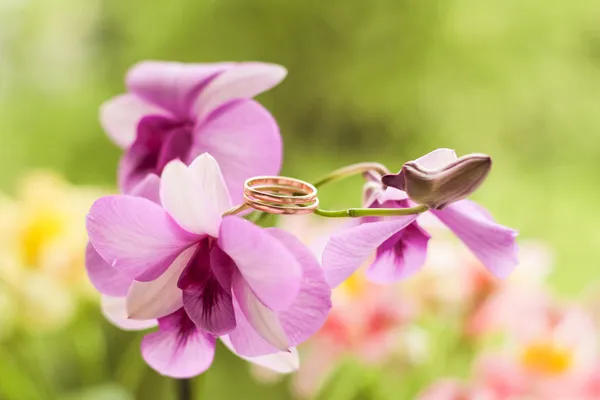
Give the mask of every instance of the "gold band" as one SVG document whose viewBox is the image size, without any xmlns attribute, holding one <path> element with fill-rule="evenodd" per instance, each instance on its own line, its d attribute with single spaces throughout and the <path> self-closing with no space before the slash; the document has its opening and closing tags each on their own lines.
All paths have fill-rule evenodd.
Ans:
<svg viewBox="0 0 600 400">
<path fill-rule="evenodd" d="M 317 190 L 312 184 L 295 178 L 275 176 L 261 176 L 250 178 L 245 182 L 243 196 L 247 205 L 257 210 L 269 213 L 278 214 L 307 214 L 311 213 L 318 208 L 319 202 L 317 195 Z"/>
</svg>

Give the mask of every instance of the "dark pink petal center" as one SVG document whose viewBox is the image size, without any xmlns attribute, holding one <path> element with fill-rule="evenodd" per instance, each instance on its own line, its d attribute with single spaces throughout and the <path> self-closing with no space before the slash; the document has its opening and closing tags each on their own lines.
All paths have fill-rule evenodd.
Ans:
<svg viewBox="0 0 600 400">
<path fill-rule="evenodd" d="M 159 326 L 158 331 L 147 334 L 142 341 L 142 355 L 146 362 L 153 368 L 164 375 L 176 378 L 187 378 L 198 375 L 209 368 L 213 360 L 215 347 L 215 338 L 197 328 L 187 315 L 185 309 L 181 308 L 173 313 L 158 320 Z"/>
<path fill-rule="evenodd" d="M 176 332 L 176 349 L 175 353 L 184 349 L 189 339 L 194 335 L 198 333 L 198 329 L 191 319 L 188 316 L 183 308 L 180 309 L 169 315 L 163 318 L 159 319 L 160 328 L 163 330 Z"/>
<path fill-rule="evenodd" d="M 191 121 L 177 121 L 157 115 L 142 118 L 138 125 L 136 140 L 126 154 L 123 162 L 124 184 L 126 191 L 132 188 L 149 174 L 161 175 L 163 169 L 169 161 L 177 159 L 187 162 L 192 143 L 192 133 L 193 125 Z"/>
<path fill-rule="evenodd" d="M 201 241 L 180 277 L 177 285 L 183 292 L 184 307 L 189 316 L 196 325 L 205 331 L 217 336 L 223 335 L 234 329 L 236 325 L 231 290 L 231 275 L 235 267 L 232 262 L 228 262 L 225 255 L 216 245 L 216 241 L 212 238 L 208 238 Z"/>
<path fill-rule="evenodd" d="M 371 280 L 381 283 L 386 282 L 391 282 L 408 277 L 418 270 L 425 263 L 429 238 L 429 234 L 420 227 L 417 221 L 415 221 L 393 235 L 386 240 L 377 248 L 375 261 L 368 270 L 367 275 Z M 381 204 L 377 201 L 373 203 L 372 208 L 406 208 L 411 206 L 410 200 L 398 200 L 396 201 L 387 201 Z M 372 222 L 382 219 L 372 218 Z"/>
<path fill-rule="evenodd" d="M 403 261 L 403 255 L 407 247 L 407 245 L 402 239 L 406 231 L 410 229 L 412 224 L 401 231 L 395 234 L 384 242 L 382 245 L 377 248 L 377 256 L 379 256 L 383 253 L 390 251 L 392 252 L 397 263 L 401 264 Z"/>
</svg>

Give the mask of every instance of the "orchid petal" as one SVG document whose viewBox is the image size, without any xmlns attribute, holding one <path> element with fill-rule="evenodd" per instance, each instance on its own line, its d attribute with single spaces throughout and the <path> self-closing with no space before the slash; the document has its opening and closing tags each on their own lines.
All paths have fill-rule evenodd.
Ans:
<svg viewBox="0 0 600 400">
<path fill-rule="evenodd" d="M 296 346 L 307 340 L 321 328 L 327 319 L 328 314 L 331 308 L 331 290 L 325 279 L 324 273 L 318 261 L 310 249 L 292 234 L 277 228 L 270 228 L 266 231 L 276 238 L 293 254 L 302 267 L 303 275 L 299 293 L 290 307 L 280 312 L 279 317 L 289 341 L 290 346 Z"/>
<path fill-rule="evenodd" d="M 289 352 L 285 351 L 261 356 L 252 357 L 248 357 L 238 354 L 231 343 L 231 340 L 226 336 L 219 337 L 220 338 L 225 347 L 241 358 L 251 363 L 271 370 L 283 374 L 294 372 L 299 368 L 300 361 L 298 352 L 296 348 L 291 348 Z"/>
<path fill-rule="evenodd" d="M 486 212 L 482 212 L 480 206 L 468 200 L 462 200 L 446 207 L 442 210 L 431 210 L 432 213 L 454 232 L 475 255 L 491 273 L 500 278 L 506 278 L 518 264 L 518 250 L 515 238 L 519 234 L 514 230 L 496 223 Z"/>
<path fill-rule="evenodd" d="M 188 247 L 196 238 L 176 225 L 165 211 L 158 205 L 144 198 L 121 195 L 114 195 L 100 198 L 92 206 L 87 218 L 87 228 L 91 243 L 103 259 L 107 261 L 109 265 L 126 275 L 137 280 L 146 281 L 155 279 L 162 274 L 184 249 Z"/>
<path fill-rule="evenodd" d="M 241 276 L 237 275 L 234 279 L 233 290 L 237 304 L 240 310 L 255 331 L 267 342 L 279 350 L 284 351 L 288 351 L 289 345 L 289 341 L 276 313 L 265 306 L 261 303 Z"/>
<path fill-rule="evenodd" d="M 165 168 L 162 175 L 161 188 L 161 200 L 164 207 L 180 226 L 189 231 L 199 234 L 206 234 L 217 238 L 223 213 L 231 208 L 232 204 L 219 167 L 215 159 L 209 153 L 204 153 L 195 159 L 188 168 L 179 160 L 171 161 Z"/>
<path fill-rule="evenodd" d="M 136 137 L 137 125 L 142 118 L 149 115 L 169 115 L 166 111 L 147 102 L 135 95 L 131 94 L 126 94 L 117 96 L 106 102 L 100 108 L 100 121 L 103 128 L 111 139 L 122 148 L 126 148 L 132 144 Z"/>
<path fill-rule="evenodd" d="M 126 79 L 128 90 L 157 106 L 168 110 L 180 118 L 187 119 L 192 105 L 197 97 L 199 92 L 210 80 L 215 78 L 220 73 L 230 68 L 231 64 L 222 63 L 212 64 L 188 64 L 173 62 L 145 61 L 135 65 L 129 71 Z"/>
<path fill-rule="evenodd" d="M 89 242 L 86 248 L 86 259 L 85 264 L 89 279 L 95 288 L 101 293 L 110 296 L 125 297 L 133 281 L 133 279 L 113 268 L 101 257 Z"/>
<path fill-rule="evenodd" d="M 159 330 L 146 335 L 142 341 L 142 356 L 149 365 L 160 374 L 174 378 L 190 378 L 206 371 L 212 363 L 215 351 L 215 338 L 211 335 L 198 330 L 182 309 L 166 317 L 159 319 Z"/>
<path fill-rule="evenodd" d="M 253 357 L 276 353 L 280 351 L 262 337 L 255 329 L 245 316 L 234 294 L 233 301 L 236 320 L 236 328 L 227 335 L 231 342 L 235 350 L 236 354 L 246 357 Z"/>
<path fill-rule="evenodd" d="M 123 330 L 132 331 L 143 330 L 157 326 L 157 321 L 152 319 L 146 320 L 135 320 L 127 318 L 126 305 L 126 301 L 125 297 L 112 297 L 103 295 L 101 298 L 101 310 L 106 319 L 114 325 Z"/>
<path fill-rule="evenodd" d="M 268 175 L 277 175 L 280 171 L 282 159 L 282 142 L 278 126 L 269 112 L 256 102 L 251 100 L 241 100 L 230 104 L 212 115 L 201 125 L 197 128 L 194 134 L 194 148 L 190 151 L 191 158 L 204 152 L 210 153 L 217 161 L 222 171 L 233 200 L 237 203 L 243 201 L 242 194 L 245 180 L 253 176 Z"/>
<path fill-rule="evenodd" d="M 457 156 L 454 150 L 446 148 L 439 148 L 413 161 L 423 168 L 429 170 L 436 170 L 442 168 L 456 160 Z"/>
<path fill-rule="evenodd" d="M 377 222 L 364 223 L 358 226 L 344 230 L 332 236 L 323 253 L 323 267 L 328 284 L 333 288 L 337 286 L 353 274 L 362 264 L 381 244 L 416 220 L 417 215 L 410 215 Z"/>
<path fill-rule="evenodd" d="M 147 319 L 163 317 L 172 313 L 183 306 L 182 291 L 178 288 L 177 284 L 179 277 L 191 258 L 197 246 L 194 246 L 182 252 L 160 277 L 150 282 L 141 282 L 135 281 L 131 287 L 127 295 L 127 313 L 130 319 Z"/>
<path fill-rule="evenodd" d="M 430 238 L 430 235 L 422 229 L 414 222 L 401 231 L 392 236 L 378 247 L 376 258 L 367 271 L 367 277 L 372 281 L 378 283 L 388 283 L 409 277 L 422 267 L 426 260 L 427 252 L 427 245 Z"/>
<path fill-rule="evenodd" d="M 160 179 L 157 175 L 153 174 L 149 174 L 135 186 L 132 189 L 129 194 L 132 196 L 145 198 L 157 204 L 160 204 Z"/>
<path fill-rule="evenodd" d="M 287 74 L 287 70 L 282 66 L 274 64 L 255 62 L 237 63 L 231 68 L 221 73 L 208 83 L 206 87 L 202 90 L 196 100 L 194 109 L 200 118 L 208 115 L 220 106 L 230 101 L 238 99 L 249 99 L 275 86 L 283 80 Z"/>
<path fill-rule="evenodd" d="M 405 203 L 402 204 L 407 204 L 406 207 L 410 207 L 413 205 L 405 202 L 408 200 L 408 196 L 405 192 L 394 187 L 390 186 L 383 190 L 378 191 L 373 197 L 379 203 L 383 205 L 387 202 L 400 201 Z M 374 201 L 365 205 L 365 207 L 370 207 Z"/>
<path fill-rule="evenodd" d="M 219 235 L 219 246 L 235 263 L 239 271 L 254 293 L 267 308 L 276 311 L 288 308 L 296 297 L 300 289 L 302 274 L 302 267 L 291 252 L 278 240 L 261 228 L 246 220 L 235 216 L 228 216 L 223 219 Z"/>
<path fill-rule="evenodd" d="M 326 319 L 331 306 L 331 291 L 324 278 L 323 272 L 315 257 L 309 249 L 290 233 L 274 228 L 269 228 L 266 232 L 276 238 L 292 252 L 303 268 L 303 276 L 300 291 L 288 309 L 277 313 L 280 322 L 290 347 L 298 345 L 306 340 L 320 329 Z M 237 353 L 247 357 L 253 357 L 276 353 L 278 349 L 266 341 L 253 327 L 235 301 L 237 327 L 228 335 Z"/>
</svg>

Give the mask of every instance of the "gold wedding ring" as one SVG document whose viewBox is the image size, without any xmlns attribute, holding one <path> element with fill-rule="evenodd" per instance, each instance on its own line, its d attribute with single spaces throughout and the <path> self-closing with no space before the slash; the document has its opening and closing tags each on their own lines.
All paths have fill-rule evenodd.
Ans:
<svg viewBox="0 0 600 400">
<path fill-rule="evenodd" d="M 257 210 L 274 214 L 308 214 L 313 212 L 318 208 L 319 202 L 317 195 L 317 190 L 312 184 L 295 178 L 276 176 L 258 176 L 246 180 L 243 193 L 245 204 Z"/>
</svg>

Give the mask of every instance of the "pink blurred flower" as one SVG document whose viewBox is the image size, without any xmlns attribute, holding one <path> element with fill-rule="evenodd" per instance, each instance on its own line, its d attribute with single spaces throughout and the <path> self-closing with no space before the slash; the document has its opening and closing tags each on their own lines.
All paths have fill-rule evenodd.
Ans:
<svg viewBox="0 0 600 400">
<path fill-rule="evenodd" d="M 600 396 L 597 370 L 599 355 L 597 345 L 598 332 L 590 316 L 577 306 L 565 306 L 555 303 L 546 293 L 518 288 L 507 288 L 494 295 L 473 321 L 472 330 L 480 335 L 500 333 L 505 337 L 505 345 L 501 351 L 482 356 L 477 365 L 477 380 L 505 398 L 512 396 L 531 396 L 550 400 L 577 399 L 591 399 Z"/>
<path fill-rule="evenodd" d="M 302 367 L 294 376 L 293 381 L 295 392 L 305 397 L 309 397 L 315 394 L 326 380 L 345 359 L 354 358 L 366 365 L 379 366 L 395 361 L 399 362 L 399 370 L 420 361 L 425 355 L 427 343 L 424 332 L 412 324 L 417 316 L 416 310 L 410 300 L 399 293 L 398 289 L 390 286 L 383 287 L 369 282 L 364 278 L 364 274 L 359 273 L 348 279 L 333 292 L 333 307 L 323 328 L 299 349 L 302 359 Z"/>
<path fill-rule="evenodd" d="M 520 268 L 516 270 L 506 280 L 498 280 L 481 266 L 481 262 L 459 242 L 452 238 L 439 221 L 424 215 L 420 224 L 433 236 L 429 242 L 428 256 L 423 270 L 403 283 L 404 291 L 414 299 L 424 311 L 453 318 L 464 319 L 466 332 L 469 333 L 471 320 L 488 298 L 504 288 L 521 288 L 525 290 L 540 290 L 552 267 L 553 258 L 547 247 L 538 241 L 527 240 L 520 242 Z"/>
<path fill-rule="evenodd" d="M 335 287 L 357 270 L 368 256 L 375 253 L 376 257 L 366 274 L 374 282 L 386 283 L 410 276 L 422 267 L 426 260 L 428 243 L 431 236 L 417 222 L 417 215 L 404 216 L 379 218 L 364 218 L 361 224 L 333 235 L 323 254 L 323 264 L 327 280 L 331 287 Z M 498 224 L 484 208 L 469 200 L 460 200 L 445 207 L 441 210 L 429 210 L 433 215 L 454 232 L 459 239 L 471 250 L 488 270 L 497 277 L 503 278 L 509 275 L 518 263 L 517 256 L 516 231 Z M 376 208 L 405 208 L 415 205 L 405 192 L 393 187 L 386 188 L 376 182 L 368 182 L 365 206 Z M 416 160 L 415 163 L 430 169 L 445 165 L 457 158 L 453 150 L 445 149 L 438 149 Z"/>
<path fill-rule="evenodd" d="M 286 69 L 279 65 L 255 62 L 202 64 L 186 64 L 171 62 L 145 61 L 133 66 L 127 74 L 126 82 L 129 93 L 115 97 L 104 104 L 100 111 L 100 120 L 107 134 L 120 146 L 126 150 L 119 169 L 119 179 L 122 192 L 128 193 L 149 174 L 159 175 L 170 160 L 178 159 L 188 164 L 200 154 L 208 152 L 214 156 L 224 172 L 226 183 L 236 203 L 241 201 L 243 182 L 249 177 L 262 174 L 273 175 L 278 173 L 281 165 L 282 147 L 278 127 L 269 112 L 251 98 L 278 84 L 286 76 Z"/>
<path fill-rule="evenodd" d="M 238 354 L 283 372 L 290 371 L 280 365 L 282 357 L 294 357 L 287 349 L 304 341 L 321 327 L 331 306 L 330 293 L 317 260 L 306 247 L 289 233 L 276 229 L 262 229 L 237 216 L 221 217 L 233 205 L 218 165 L 209 154 L 200 155 L 188 168 L 179 161 L 172 161 L 165 167 L 160 184 L 160 203 L 151 202 L 153 185 L 148 186 L 146 198 L 122 195 L 104 197 L 97 201 L 90 211 L 87 225 L 91 243 L 87 259 L 90 278 L 102 292 L 117 299 L 106 299 L 106 314 L 112 321 L 126 329 L 146 328 L 158 319 L 159 330 L 146 336 L 142 344 L 142 353 L 148 364 L 161 373 L 175 377 L 193 376 L 205 371 L 211 364 L 217 336 Z M 279 352 L 283 351 L 274 359 L 264 357 Z"/>
</svg>

